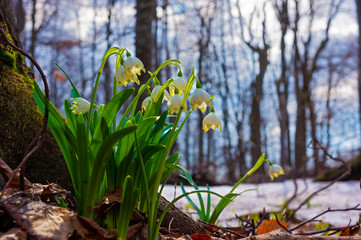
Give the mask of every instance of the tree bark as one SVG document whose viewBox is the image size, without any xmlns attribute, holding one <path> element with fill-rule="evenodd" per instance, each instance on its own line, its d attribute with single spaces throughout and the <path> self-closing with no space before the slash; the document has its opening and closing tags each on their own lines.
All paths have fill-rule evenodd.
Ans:
<svg viewBox="0 0 361 240">
<path fill-rule="evenodd" d="M 5 41 L 1 34 L 0 39 L 0 138 L 0 156 L 8 163 L 10 167 L 14 168 L 19 164 L 23 157 L 27 147 L 34 138 L 41 127 L 43 121 L 43 117 L 37 107 L 32 94 L 33 80 L 31 71 L 26 65 L 23 56 L 13 49 L 5 44 Z M 27 162 L 26 177 L 32 182 L 38 182 L 46 184 L 48 182 L 56 182 L 65 188 L 72 190 L 71 180 L 60 150 L 50 132 L 47 132 L 43 137 L 43 143 L 41 147 Z M 10 0 L 0 1 L 0 27 L 8 33 L 8 38 L 18 47 L 22 48 L 16 28 L 16 23 L 14 19 L 12 1 Z"/>
<path fill-rule="evenodd" d="M 143 63 L 146 71 L 152 71 L 153 67 L 153 56 L 154 36 L 153 27 L 155 11 L 158 3 L 154 0 L 136 0 L 136 16 L 135 37 L 135 41 L 136 55 Z M 142 83 L 146 82 L 149 78 L 149 73 L 143 73 L 139 78 L 140 82 Z M 140 98 L 139 101 L 141 103 L 147 95 L 146 90 Z M 140 109 L 140 104 L 138 104 L 136 111 L 137 113 Z M 139 86 L 135 85 L 136 90 L 138 92 Z"/>
<path fill-rule="evenodd" d="M 359 37 L 358 35 L 358 86 L 359 104 L 359 113 L 360 129 L 361 127 L 361 0 L 355 0 L 356 6 L 358 28 Z"/>
<path fill-rule="evenodd" d="M 280 7 L 276 1 L 275 7 L 278 19 L 280 23 L 281 29 L 281 41 L 280 45 L 281 53 L 281 74 L 279 78 L 276 82 L 276 87 L 279 105 L 279 112 L 280 134 L 280 142 L 281 148 L 280 153 L 282 166 L 291 166 L 291 160 L 290 158 L 291 154 L 290 145 L 289 122 L 289 116 L 287 108 L 288 102 L 288 80 L 287 73 L 288 69 L 286 59 L 286 47 L 285 38 L 289 25 L 288 0 L 282 0 Z"/>
</svg>

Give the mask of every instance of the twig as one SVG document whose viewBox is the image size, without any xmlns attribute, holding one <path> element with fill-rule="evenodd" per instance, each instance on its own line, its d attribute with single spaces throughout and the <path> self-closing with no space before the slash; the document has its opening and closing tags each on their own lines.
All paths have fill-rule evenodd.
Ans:
<svg viewBox="0 0 361 240">
<path fill-rule="evenodd" d="M 323 146 L 319 143 L 317 139 L 312 140 L 315 141 L 316 144 L 325 154 L 327 156 L 331 159 L 335 161 L 340 162 L 345 166 L 346 166 L 346 171 L 338 177 L 332 181 L 328 184 L 312 193 L 301 203 L 299 205 L 292 213 L 289 217 L 290 218 L 294 217 L 295 213 L 304 205 L 311 199 L 320 192 L 326 189 L 332 185 L 336 182 L 342 179 L 347 176 L 351 173 L 351 169 L 349 164 L 340 158 L 335 158 L 331 156 Z"/>
<path fill-rule="evenodd" d="M 316 218 L 317 218 L 329 212 L 346 211 L 351 211 L 355 210 L 357 211 L 361 211 L 361 208 L 357 208 L 361 205 L 359 204 L 358 203 L 355 207 L 343 209 L 333 209 L 329 208 L 325 211 L 308 220 L 302 222 L 296 226 L 289 230 L 292 231 L 293 231 L 309 222 L 316 220 Z"/>
<path fill-rule="evenodd" d="M 280 223 L 278 218 L 276 214 L 275 216 L 276 218 L 276 220 L 279 226 L 283 228 L 283 229 L 289 233 L 293 234 L 292 233 L 292 231 L 288 229 L 286 228 L 288 227 L 286 227 Z"/>
<path fill-rule="evenodd" d="M 46 130 L 49 112 L 48 109 L 48 102 L 45 102 L 45 110 L 44 115 L 43 124 L 41 128 L 33 140 L 29 145 L 25 152 L 24 157 L 19 165 L 13 172 L 4 188 L 1 193 L 0 197 L 0 201 L 3 195 L 5 190 L 9 185 L 12 180 L 18 171 L 20 171 L 20 190 L 24 190 L 24 173 L 26 161 L 29 159 L 30 155 L 34 152 L 40 147 L 41 143 L 41 138 Z M 45 75 L 41 68 L 34 58 L 28 54 L 20 48 L 16 46 L 8 39 L 4 29 L 0 26 L 0 33 L 3 37 L 7 45 L 8 45 L 26 57 L 32 62 L 39 72 L 43 81 L 45 92 L 45 97 L 49 100 L 49 90 L 47 80 Z"/>
<path fill-rule="evenodd" d="M 341 231 L 346 227 L 328 227 L 328 228 L 321 230 L 313 231 L 309 232 L 305 232 L 295 233 L 295 235 L 303 235 L 305 236 L 309 235 L 313 235 L 321 233 L 324 233 L 330 231 L 336 231 L 336 233 Z M 349 226 L 347 227 L 352 228 L 358 225 L 359 224 L 354 224 L 356 225 Z"/>
<path fill-rule="evenodd" d="M 361 211 L 361 208 L 357 207 L 361 204 L 357 204 L 355 207 L 342 209 L 331 209 L 329 208 L 325 211 L 308 220 L 305 221 L 294 227 L 290 229 L 289 229 L 281 224 L 278 219 L 277 215 L 275 216 L 278 224 L 281 227 L 290 234 L 301 235 L 307 236 L 308 235 L 313 235 L 322 233 L 330 231 L 335 231 L 330 234 L 331 235 L 343 230 L 346 227 L 330 227 L 320 230 L 308 232 L 305 232 L 293 233 L 293 231 L 299 228 L 309 222 L 313 221 L 317 218 L 324 214 L 329 212 L 344 211 L 350 211 L 354 210 Z M 347 224 L 347 228 L 352 228 L 359 225 L 359 223 L 358 223 L 354 225 L 350 226 L 351 221 Z"/>
<path fill-rule="evenodd" d="M 223 231 L 231 233 L 239 237 L 247 237 L 247 236 L 240 234 L 227 228 L 221 227 L 211 223 L 209 223 L 201 220 L 197 220 L 200 222 L 205 225 L 209 225 L 216 228 L 223 230 Z"/>
</svg>

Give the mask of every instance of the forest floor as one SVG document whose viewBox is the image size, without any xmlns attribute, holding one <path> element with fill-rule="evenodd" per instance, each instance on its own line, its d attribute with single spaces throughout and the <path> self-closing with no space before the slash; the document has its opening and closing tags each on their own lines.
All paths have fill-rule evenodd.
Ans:
<svg viewBox="0 0 361 240">
<path fill-rule="evenodd" d="M 282 204 L 293 195 L 295 186 L 292 180 L 287 180 L 282 182 L 275 182 L 256 184 L 241 184 L 235 192 L 241 192 L 248 189 L 256 189 L 244 193 L 238 197 L 221 213 L 218 223 L 226 227 L 235 227 L 239 226 L 239 222 L 235 215 L 241 216 L 255 213 L 262 212 L 264 207 L 266 212 L 279 211 Z M 304 220 L 310 219 L 320 213 L 325 211 L 329 208 L 334 209 L 341 209 L 354 207 L 358 204 L 361 204 L 361 198 L 360 181 L 344 181 L 337 182 L 315 196 L 296 213 L 297 219 Z M 360 211 L 342 211 L 327 213 L 316 219 L 340 227 L 355 224 L 359 221 Z M 313 192 L 329 183 L 330 182 L 315 182 L 311 179 L 301 180 L 297 180 L 298 186 L 298 197 L 290 203 L 289 208 L 294 209 Z M 173 185 L 167 185 L 162 194 L 166 199 L 170 201 L 176 196 L 183 194 L 179 186 L 175 188 Z M 197 219 L 196 211 L 190 207 L 187 200 L 184 198 L 175 204 L 180 209 L 191 214 L 194 219 Z M 210 190 L 223 195 L 227 194 L 233 186 L 211 186 Z M 212 195 L 211 200 L 213 208 L 220 198 Z M 192 194 L 191 199 L 198 205 L 197 196 Z M 185 186 L 186 191 L 190 191 L 195 190 L 189 186 Z M 206 199 L 206 195 L 204 195 L 204 200 Z"/>
</svg>

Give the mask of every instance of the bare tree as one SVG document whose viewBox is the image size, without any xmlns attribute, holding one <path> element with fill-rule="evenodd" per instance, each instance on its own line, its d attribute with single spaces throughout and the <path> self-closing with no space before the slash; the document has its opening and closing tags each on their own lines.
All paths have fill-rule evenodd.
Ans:
<svg viewBox="0 0 361 240">
<path fill-rule="evenodd" d="M 205 61 L 209 50 L 211 39 L 211 35 L 212 23 L 214 18 L 215 2 L 211 1 L 207 6 L 202 6 L 196 7 L 196 11 L 200 21 L 200 25 L 197 45 L 199 54 L 198 59 L 198 76 L 203 85 L 203 89 L 208 80 L 208 76 L 207 72 L 204 68 Z M 204 148 L 204 136 L 202 128 L 202 123 L 203 119 L 202 114 L 199 110 L 197 123 L 199 132 L 198 133 L 198 174 L 201 179 L 206 179 L 206 174 L 208 170 L 208 166 L 205 164 L 203 146 Z M 201 11 L 203 7 L 203 11 Z"/>
<path fill-rule="evenodd" d="M 41 13 L 38 13 L 37 8 L 38 1 L 36 0 L 32 0 L 31 24 L 31 28 L 30 45 L 28 51 L 31 56 L 36 57 L 35 52 L 38 41 L 37 43 L 39 33 L 46 27 L 55 16 L 57 13 L 57 8 L 52 7 L 52 8 L 48 7 L 48 6 L 53 4 L 50 0 L 46 0 L 43 4 L 42 11 Z M 40 24 L 38 21 L 38 16 L 43 16 L 40 20 Z M 31 63 L 30 67 L 33 71 L 34 67 L 33 64 Z"/>
<path fill-rule="evenodd" d="M 295 53 L 294 62 L 295 92 L 296 90 L 297 106 L 296 133 L 295 140 L 295 165 L 299 175 L 303 173 L 306 169 L 307 158 L 306 151 L 306 137 L 307 121 L 306 112 L 308 109 L 311 131 L 311 139 L 317 139 L 316 134 L 317 123 L 316 122 L 316 113 L 314 107 L 310 85 L 314 75 L 318 70 L 318 62 L 321 54 L 325 48 L 329 40 L 329 31 L 332 21 L 336 15 L 343 0 L 337 1 L 333 0 L 330 6 L 323 38 L 321 41 L 314 43 L 314 33 L 312 32 L 313 22 L 315 16 L 316 10 L 315 2 L 312 0 L 309 1 L 309 15 L 308 13 L 309 23 L 305 39 L 301 39 L 298 26 L 300 18 L 299 1 L 295 0 L 295 12 L 296 16 L 293 24 L 294 42 L 294 49 Z M 315 168 L 315 173 L 317 173 L 318 161 L 318 149 L 315 142 L 313 142 L 313 160 Z M 302 44 L 302 48 L 300 48 L 300 44 Z M 311 49 L 317 49 L 314 51 Z"/>
<path fill-rule="evenodd" d="M 280 77 L 276 80 L 276 84 L 277 94 L 279 105 L 279 115 L 278 117 L 280 125 L 280 140 L 281 148 L 280 153 L 282 166 L 291 166 L 291 150 L 289 127 L 289 116 L 287 108 L 288 102 L 289 88 L 288 75 L 287 77 L 288 69 L 286 57 L 286 48 L 285 37 L 290 23 L 288 9 L 288 0 L 275 0 L 274 5 L 276 12 L 277 17 L 280 23 L 281 29 L 281 38 L 280 42 L 281 56 L 281 72 Z"/>
<path fill-rule="evenodd" d="M 239 0 L 237 0 L 237 8 L 239 16 L 239 20 L 241 27 L 241 36 L 243 41 L 247 46 L 253 53 L 258 55 L 258 72 L 256 76 L 251 85 L 252 97 L 251 107 L 251 111 L 249 119 L 251 135 L 250 139 L 251 143 L 251 147 L 252 165 L 254 165 L 262 153 L 261 128 L 262 118 L 260 108 L 261 101 L 263 97 L 263 83 L 266 71 L 269 64 L 268 57 L 268 52 L 270 48 L 270 45 L 267 40 L 266 31 L 266 18 L 265 3 L 263 7 L 262 36 L 261 35 L 262 43 L 255 43 L 251 28 L 253 17 L 254 14 L 251 14 L 250 21 L 250 26 L 248 32 L 250 36 L 250 40 L 246 41 L 244 34 L 243 20 Z"/>
<path fill-rule="evenodd" d="M 114 74 L 111 73 L 111 69 L 108 60 L 104 66 L 104 80 L 103 84 L 105 103 L 109 101 L 111 99 L 112 95 L 112 90 L 113 78 Z M 112 10 L 116 0 L 108 0 L 107 8 L 108 14 L 107 12 L 106 32 L 106 40 L 107 46 L 106 50 L 110 48 L 112 43 L 111 40 L 111 36 L 112 32 L 111 27 L 112 14 Z"/>
<path fill-rule="evenodd" d="M 358 40 L 358 86 L 359 104 L 359 111 L 360 127 L 361 130 L 361 0 L 355 0 L 356 5 L 357 21 L 359 30 L 358 35 L 359 33 Z"/>
<path fill-rule="evenodd" d="M 152 69 L 155 60 L 153 56 L 154 36 L 154 30 L 153 26 L 155 13 L 157 5 L 156 0 L 136 0 L 136 15 L 135 38 L 136 56 L 142 61 L 147 71 Z M 148 78 L 148 74 L 143 74 L 139 77 L 141 82 L 145 82 Z M 140 103 L 146 96 L 146 91 L 140 99 Z M 140 106 L 138 105 L 137 111 L 140 110 Z"/>
</svg>

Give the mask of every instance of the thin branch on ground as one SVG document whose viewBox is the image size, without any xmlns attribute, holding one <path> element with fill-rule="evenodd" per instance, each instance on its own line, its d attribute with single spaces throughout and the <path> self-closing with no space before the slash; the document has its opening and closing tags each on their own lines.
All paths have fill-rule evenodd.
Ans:
<svg viewBox="0 0 361 240">
<path fill-rule="evenodd" d="M 293 233 L 295 230 L 303 226 L 307 223 L 317 220 L 315 219 L 327 213 L 331 212 L 335 212 L 356 211 L 361 211 L 361 208 L 357 208 L 361 205 L 359 203 L 355 206 L 350 208 L 340 209 L 333 209 L 329 208 L 325 211 L 308 220 L 304 221 L 296 226 L 290 229 L 289 229 L 280 223 L 278 218 L 276 214 L 276 217 L 277 224 L 287 232 L 291 234 L 309 236 L 307 235 L 312 235 L 333 231 L 335 231 L 330 234 L 335 234 L 347 228 L 351 229 L 357 226 L 359 226 L 359 223 L 350 226 L 350 221 L 349 224 L 345 227 L 327 227 L 327 228 L 315 231 Z"/>
<path fill-rule="evenodd" d="M 210 223 L 200 220 L 197 220 L 200 222 L 205 225 L 208 225 L 222 230 L 226 232 L 231 233 L 239 237 L 248 237 L 245 235 L 241 235 L 243 234 L 238 233 L 227 228 L 221 227 L 214 224 Z"/>
<path fill-rule="evenodd" d="M 330 231 L 334 231 L 336 232 L 332 234 L 334 234 L 343 230 L 344 229 L 346 228 L 344 227 L 328 227 L 328 228 L 321 230 L 316 231 L 306 232 L 295 233 L 295 235 L 301 235 L 305 236 L 318 234 L 323 233 Z M 349 226 L 346 227 L 348 228 L 352 228 L 357 226 L 359 225 L 357 222 L 357 224 Z"/>
<path fill-rule="evenodd" d="M 17 172 L 20 172 L 20 190 L 24 190 L 24 185 L 25 179 L 24 175 L 25 171 L 25 165 L 31 154 L 35 152 L 39 148 L 41 144 L 41 139 L 46 130 L 49 112 L 48 107 L 48 101 L 45 104 L 45 109 L 43 121 L 43 125 L 33 140 L 29 145 L 26 150 L 24 157 L 18 167 L 14 170 L 12 174 L 9 178 L 6 185 L 2 191 L 0 197 L 0 201 L 3 196 L 5 190 L 13 179 Z M 31 56 L 20 48 L 14 45 L 7 37 L 6 33 L 2 27 L 0 27 L 0 33 L 3 37 L 7 45 L 8 45 L 26 57 L 32 62 L 39 72 L 43 81 L 45 91 L 45 95 L 46 99 L 49 99 L 49 90 L 47 80 L 45 75 L 40 66 L 32 56 Z"/>
<path fill-rule="evenodd" d="M 308 223 L 317 220 L 315 219 L 327 213 L 332 212 L 337 212 L 354 211 L 361 211 L 361 208 L 357 208 L 361 205 L 359 204 L 357 204 L 357 205 L 351 208 L 339 209 L 333 209 L 329 208 L 325 211 L 308 220 L 306 220 L 302 222 L 296 226 L 289 230 L 292 231 L 293 231 Z"/>
</svg>

